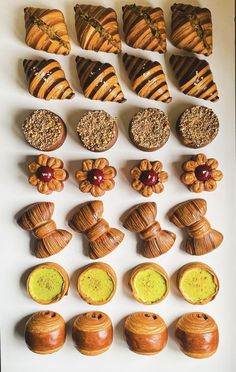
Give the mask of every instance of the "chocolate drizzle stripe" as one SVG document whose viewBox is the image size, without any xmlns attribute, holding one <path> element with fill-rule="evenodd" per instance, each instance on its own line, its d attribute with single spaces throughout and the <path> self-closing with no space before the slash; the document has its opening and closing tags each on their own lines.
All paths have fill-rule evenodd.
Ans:
<svg viewBox="0 0 236 372">
<path fill-rule="evenodd" d="M 108 81 L 110 79 L 108 78 L 114 77 L 114 73 L 112 72 L 104 76 L 102 80 L 96 85 L 89 95 L 89 98 L 93 99 L 96 94 L 97 93 L 98 93 L 100 89 L 104 88 L 104 83 Z M 100 99 L 103 101 L 104 100 L 103 95 Z M 113 88 L 114 90 L 114 87 Z"/>
<path fill-rule="evenodd" d="M 34 90 L 33 94 L 36 96 L 37 96 L 42 86 L 45 85 L 47 86 L 48 82 L 48 78 L 41 77 L 40 81 L 39 81 Z M 45 74 L 47 74 L 51 77 L 54 72 L 60 71 L 60 67 L 54 67 L 54 68 L 50 70 Z M 45 98 L 47 95 L 47 90 L 50 90 L 50 85 L 45 92 L 44 95 Z M 43 70 L 42 69 L 39 73 L 41 76 L 43 72 Z M 64 81 L 64 78 L 63 79 Z"/>
<path fill-rule="evenodd" d="M 65 81 L 65 78 L 63 77 L 61 78 L 59 78 L 55 80 L 54 81 L 47 89 L 44 94 L 45 99 L 47 99 L 47 96 L 51 93 L 54 88 L 58 86 L 58 85 L 64 81 Z"/>
<path fill-rule="evenodd" d="M 159 85 L 157 78 L 156 80 L 156 78 L 161 75 L 163 75 L 162 71 L 161 70 L 156 72 L 155 72 L 146 79 L 141 82 L 136 88 L 135 90 L 138 95 L 139 93 L 147 84 L 153 80 L 153 84 L 154 82 L 157 86 L 159 90 L 160 83 Z M 166 84 L 165 81 L 164 84 Z"/>
</svg>

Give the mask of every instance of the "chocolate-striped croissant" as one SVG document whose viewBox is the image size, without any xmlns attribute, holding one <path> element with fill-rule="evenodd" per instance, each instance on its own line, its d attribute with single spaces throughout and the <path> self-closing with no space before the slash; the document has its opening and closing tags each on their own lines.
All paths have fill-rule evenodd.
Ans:
<svg viewBox="0 0 236 372">
<path fill-rule="evenodd" d="M 77 72 L 80 82 L 81 87 L 86 98 L 89 98 L 95 100 L 107 101 L 111 101 L 121 103 L 125 101 L 124 95 L 119 84 L 114 67 L 108 63 L 102 63 L 98 61 L 93 61 L 80 57 L 76 57 Z"/>
<path fill-rule="evenodd" d="M 54 99 L 71 99 L 74 95 L 72 90 L 59 63 L 55 59 L 43 60 L 25 60 L 23 61 L 23 65 L 27 81 L 29 86 L 28 87 L 29 93 L 35 97 L 47 100 Z"/>
<path fill-rule="evenodd" d="M 209 56 L 212 52 L 212 25 L 211 12 L 206 8 L 201 8 L 196 6 L 181 4 L 175 4 L 171 7 L 172 13 L 172 31 L 170 39 L 174 45 L 178 48 L 204 55 Z"/>
<path fill-rule="evenodd" d="M 162 9 L 158 7 L 154 8 L 142 6 L 138 6 L 134 4 L 130 5 L 126 5 L 122 8 L 123 10 L 123 28 L 125 36 L 126 43 L 133 48 L 137 48 L 145 50 L 157 51 L 160 53 L 166 53 L 166 27 L 163 13 Z"/>
<path fill-rule="evenodd" d="M 168 103 L 172 101 L 168 88 L 164 72 L 160 63 L 156 61 L 152 61 L 128 55 L 126 52 L 123 57 L 123 61 L 126 69 L 128 73 L 130 79 L 132 83 L 133 90 L 141 97 L 163 102 Z"/>
<path fill-rule="evenodd" d="M 213 102 L 218 100 L 219 98 L 216 84 L 213 80 L 213 76 L 209 66 L 208 62 L 204 60 L 200 60 L 196 57 L 191 57 L 176 55 L 172 55 L 170 58 L 170 63 L 173 69 L 175 76 L 178 81 L 180 91 L 187 95 L 192 96 Z"/>
<path fill-rule="evenodd" d="M 102 6 L 96 6 L 83 4 L 82 6 L 77 4 L 74 9 L 75 11 L 75 24 L 78 42 L 83 49 L 113 53 L 119 53 L 121 50 L 121 42 L 118 27 L 117 16 L 115 11 L 111 8 L 106 8 Z"/>
<path fill-rule="evenodd" d="M 67 27 L 65 23 L 64 15 L 60 10 L 54 9 L 43 9 L 30 7 L 24 8 L 26 35 L 25 40 L 27 45 L 36 50 L 42 50 L 51 53 L 67 55 L 69 54 L 71 49 L 70 44 Z"/>
</svg>

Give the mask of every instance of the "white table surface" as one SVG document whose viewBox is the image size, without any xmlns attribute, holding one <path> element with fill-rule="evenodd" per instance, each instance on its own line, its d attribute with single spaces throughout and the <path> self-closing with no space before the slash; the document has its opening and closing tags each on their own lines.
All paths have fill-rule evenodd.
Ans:
<svg viewBox="0 0 236 372">
<path fill-rule="evenodd" d="M 169 42 L 166 56 L 130 48 L 123 43 L 123 50 L 135 55 L 156 59 L 162 63 L 173 99 L 172 103 L 164 104 L 139 98 L 131 90 L 120 56 L 81 50 L 76 41 L 73 6 L 75 2 L 67 0 L 45 1 L 1 0 L 1 41 L 0 75 L 1 128 L 0 135 L 1 171 L 1 310 L 2 372 L 56 371 L 61 372 L 76 370 L 84 372 L 137 371 L 153 371 L 204 372 L 216 371 L 229 372 L 235 370 L 235 351 L 233 333 L 234 310 L 233 295 L 235 288 L 233 272 L 235 255 L 234 182 L 234 88 L 233 0 L 183 1 L 209 7 L 213 14 L 214 37 L 214 53 L 208 58 L 220 95 L 220 101 L 215 104 L 185 96 L 178 91 L 168 60 L 171 52 L 178 52 Z M 60 228 L 67 228 L 67 213 L 80 202 L 93 199 L 90 195 L 79 192 L 73 173 L 79 167 L 82 159 L 100 157 L 83 148 L 78 142 L 75 127 L 84 110 L 101 108 L 118 117 L 120 130 L 117 144 L 104 155 L 118 170 L 115 189 L 102 198 L 105 208 L 104 216 L 111 224 L 124 230 L 119 219 L 124 211 L 145 199 L 130 188 L 128 175 L 130 167 L 139 159 L 161 160 L 169 174 L 169 180 L 160 196 L 154 196 L 149 199 L 158 203 L 158 219 L 164 228 L 174 231 L 177 235 L 176 243 L 168 253 L 154 260 L 165 268 L 171 276 L 185 263 L 198 260 L 205 262 L 214 268 L 220 279 L 220 292 L 215 300 L 205 306 L 194 306 L 184 301 L 177 293 L 173 280 L 170 294 L 162 303 L 147 307 L 136 302 L 122 282 L 123 275 L 135 265 L 147 261 L 136 250 L 136 235 L 126 231 L 125 239 L 118 249 L 102 260 L 112 265 L 118 275 L 119 283 L 117 292 L 113 300 L 98 309 L 108 313 L 112 319 L 115 331 L 113 345 L 109 351 L 97 357 L 85 357 L 74 348 L 71 338 L 71 319 L 78 314 L 96 308 L 85 303 L 76 292 L 74 279 L 68 296 L 48 308 L 59 312 L 69 324 L 68 337 L 62 350 L 52 355 L 40 356 L 29 351 L 24 343 L 23 332 L 25 320 L 31 313 L 46 308 L 30 299 L 24 288 L 25 272 L 43 261 L 54 261 L 62 265 L 72 278 L 77 269 L 90 262 L 82 243 L 82 237 L 76 234 L 67 248 L 56 256 L 40 261 L 31 254 L 29 248 L 30 234 L 20 229 L 15 222 L 15 214 L 24 207 L 34 202 L 48 200 L 56 203 L 54 218 Z M 176 137 L 174 128 L 176 119 L 183 110 L 196 104 L 212 107 L 220 119 L 220 133 L 213 142 L 202 150 L 210 157 L 217 157 L 225 177 L 215 192 L 200 194 L 208 203 L 207 217 L 213 226 L 224 234 L 225 238 L 220 248 L 209 254 L 198 258 L 189 255 L 181 249 L 182 233 L 168 221 L 166 214 L 171 207 L 179 202 L 196 197 L 179 182 L 180 164 L 196 151 L 182 146 Z M 21 133 L 21 124 L 28 112 L 40 108 L 49 109 L 62 116 L 68 127 L 68 136 L 63 147 L 52 154 L 64 160 L 70 176 L 63 192 L 47 197 L 38 193 L 27 183 L 26 162 L 38 153 L 25 142 Z M 29 48 L 24 42 L 25 36 L 23 10 L 24 6 L 57 7 L 63 11 L 69 28 L 72 46 L 71 56 L 66 57 L 52 55 Z M 219 325 L 220 343 L 218 351 L 213 357 L 203 360 L 196 360 L 186 357 L 179 349 L 174 339 L 174 322 L 180 315 L 192 311 L 204 311 L 212 315 Z M 85 99 L 82 95 L 77 78 L 74 59 L 76 55 L 80 55 L 111 62 L 117 70 L 120 82 L 128 102 L 123 104 L 107 103 Z M 29 96 L 21 63 L 24 58 L 55 58 L 60 61 L 68 79 L 77 94 L 73 100 L 48 102 Z M 169 328 L 169 339 L 167 347 L 159 355 L 148 357 L 137 355 L 129 350 L 122 336 L 123 319 L 130 313 L 144 310 L 157 312 L 164 318 Z M 128 141 L 127 129 L 129 120 L 138 109 L 145 107 L 157 107 L 167 112 L 172 124 L 172 133 L 169 141 L 159 152 L 145 153 L 138 150 Z M 152 6 L 159 5 L 164 9 L 169 35 L 171 13 L 169 8 L 174 0 L 149 1 Z M 121 29 L 121 6 L 132 1 L 99 0 L 90 2 L 115 7 L 119 15 Z M 145 0 L 136 2 L 145 5 Z"/>
</svg>

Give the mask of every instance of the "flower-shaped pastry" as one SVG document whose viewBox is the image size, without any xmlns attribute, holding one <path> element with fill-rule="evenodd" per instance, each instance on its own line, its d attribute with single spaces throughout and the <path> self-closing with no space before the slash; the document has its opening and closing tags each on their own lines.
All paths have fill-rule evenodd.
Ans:
<svg viewBox="0 0 236 372">
<path fill-rule="evenodd" d="M 159 161 L 151 162 L 145 159 L 140 162 L 138 166 L 132 168 L 130 173 L 133 179 L 132 184 L 132 188 L 137 191 L 141 193 L 144 197 L 148 197 L 152 195 L 152 193 L 161 193 L 164 189 L 163 183 L 168 180 L 168 172 L 162 171 L 163 167 L 162 163 Z"/>
<path fill-rule="evenodd" d="M 223 173 L 219 170 L 217 170 L 218 165 L 218 161 L 212 158 L 208 159 L 204 154 L 199 154 L 192 157 L 192 159 L 182 164 L 182 168 L 184 172 L 181 176 L 181 181 L 187 186 L 190 191 L 197 193 L 204 191 L 214 191 L 217 187 L 217 182 L 223 178 Z"/>
<path fill-rule="evenodd" d="M 63 182 L 68 178 L 68 174 L 66 170 L 63 169 L 63 163 L 60 159 L 41 154 L 37 158 L 36 162 L 31 162 L 28 166 L 29 171 L 33 174 L 29 176 L 28 181 L 32 186 L 36 186 L 39 192 L 46 195 L 50 194 L 54 191 L 59 192 L 63 190 L 64 186 Z"/>
<path fill-rule="evenodd" d="M 84 160 L 82 164 L 82 170 L 78 170 L 75 175 L 75 176 L 79 183 L 79 187 L 82 192 L 87 193 L 91 193 L 95 197 L 104 195 L 105 191 L 109 191 L 113 189 L 115 185 L 114 177 L 116 176 L 116 170 L 114 167 L 110 166 L 108 160 L 104 158 L 99 158 L 95 160 Z"/>
</svg>

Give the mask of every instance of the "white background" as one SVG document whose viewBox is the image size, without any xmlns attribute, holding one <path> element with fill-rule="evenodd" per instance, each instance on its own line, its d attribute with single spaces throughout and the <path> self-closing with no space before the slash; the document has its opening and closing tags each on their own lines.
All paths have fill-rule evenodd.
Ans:
<svg viewBox="0 0 236 372">
<path fill-rule="evenodd" d="M 185 1 L 196 5 L 207 6 L 212 10 L 214 31 L 214 53 L 208 58 L 220 95 L 220 102 L 210 103 L 179 94 L 168 60 L 172 51 L 178 52 L 169 42 L 167 55 L 131 49 L 123 43 L 123 50 L 135 55 L 156 59 L 162 63 L 173 99 L 172 103 L 164 104 L 139 98 L 132 91 L 121 61 L 121 56 L 83 51 L 78 47 L 74 27 L 74 1 L 59 0 L 55 1 L 45 1 L 1 0 L 1 45 L 1 122 L 0 126 L 1 176 L 0 181 L 1 199 L 1 314 L 2 372 L 56 371 L 77 370 L 84 372 L 132 371 L 141 372 L 145 369 L 151 372 L 157 371 L 206 372 L 212 371 L 231 372 L 235 369 L 235 351 L 233 335 L 233 296 L 235 289 L 233 271 L 233 255 L 235 259 L 234 194 L 234 88 L 233 0 Z M 177 233 L 177 240 L 172 250 L 154 261 L 164 266 L 172 278 L 172 287 L 169 296 L 160 304 L 146 307 L 136 302 L 131 296 L 123 279 L 126 272 L 137 264 L 146 260 L 136 252 L 136 236 L 128 231 L 123 243 L 110 255 L 102 260 L 112 265 L 118 275 L 119 281 L 117 293 L 111 302 L 98 308 L 110 314 L 114 325 L 114 341 L 110 350 L 99 357 L 86 357 L 77 352 L 71 341 L 71 319 L 78 314 L 95 308 L 82 301 L 76 292 L 74 274 L 77 269 L 90 262 L 81 236 L 74 234 L 72 241 L 66 249 L 48 260 L 61 264 L 68 272 L 72 280 L 69 295 L 49 308 L 60 313 L 68 324 L 68 334 L 66 342 L 62 350 L 52 355 L 40 356 L 29 351 L 24 342 L 23 334 L 25 319 L 32 313 L 46 308 L 31 300 L 27 294 L 24 286 L 27 270 L 42 262 L 32 255 L 29 247 L 30 235 L 19 228 L 15 221 L 15 215 L 24 207 L 34 202 L 48 200 L 56 203 L 54 218 L 60 228 L 67 228 L 67 215 L 73 207 L 86 200 L 91 200 L 90 195 L 81 193 L 75 181 L 74 172 L 81 164 L 81 159 L 94 158 L 100 156 L 84 149 L 78 142 L 75 130 L 77 122 L 85 109 L 106 109 L 119 119 L 119 140 L 114 147 L 104 154 L 117 169 L 116 187 L 102 198 L 105 208 L 104 216 L 112 225 L 123 229 L 119 220 L 121 215 L 134 204 L 145 201 L 143 197 L 131 189 L 129 182 L 129 169 L 139 160 L 146 157 L 151 160 L 161 160 L 169 174 L 169 180 L 162 194 L 149 199 L 158 203 L 158 219 L 163 227 Z M 220 248 L 209 254 L 198 258 L 214 268 L 220 279 L 220 292 L 215 300 L 205 306 L 194 306 L 185 302 L 177 293 L 172 275 L 185 263 L 197 260 L 181 249 L 182 233 L 168 221 L 166 214 L 176 203 L 196 197 L 179 182 L 181 163 L 197 151 L 182 146 L 176 137 L 174 128 L 176 120 L 183 110 L 195 104 L 200 104 L 213 108 L 220 120 L 220 133 L 212 144 L 203 149 L 207 156 L 217 158 L 224 173 L 224 178 L 215 192 L 200 194 L 208 203 L 207 217 L 213 226 L 224 234 L 225 238 Z M 52 154 L 64 160 L 70 175 L 63 192 L 48 197 L 40 194 L 27 183 L 26 163 L 39 153 L 25 143 L 20 128 L 27 113 L 38 108 L 50 109 L 61 116 L 66 122 L 68 129 L 68 136 L 64 146 Z M 57 7 L 63 11 L 68 25 L 72 46 L 71 55 L 67 57 L 51 55 L 31 49 L 24 42 L 25 36 L 23 10 L 24 6 Z M 219 325 L 220 343 L 218 351 L 213 357 L 203 360 L 196 360 L 186 357 L 179 349 L 173 337 L 175 320 L 181 315 L 191 311 L 204 311 L 213 316 Z M 76 55 L 112 62 L 116 69 L 128 102 L 121 104 L 96 102 L 84 98 L 79 87 L 74 60 Z M 73 100 L 48 102 L 29 96 L 21 63 L 24 58 L 55 58 L 60 61 L 68 79 L 76 93 Z M 130 352 L 122 336 L 123 319 L 130 313 L 143 310 L 155 311 L 161 315 L 169 327 L 169 339 L 167 347 L 159 355 L 147 357 Z M 155 153 L 144 153 L 136 149 L 129 141 L 127 131 L 129 121 L 134 113 L 141 107 L 158 107 L 168 113 L 172 126 L 171 138 L 163 148 Z M 174 1 L 149 1 L 152 6 L 162 6 L 170 35 L 170 7 Z M 99 0 L 90 2 L 116 7 L 122 29 L 121 6 L 132 1 Z M 136 2 L 145 5 L 145 1 Z"/>
</svg>

